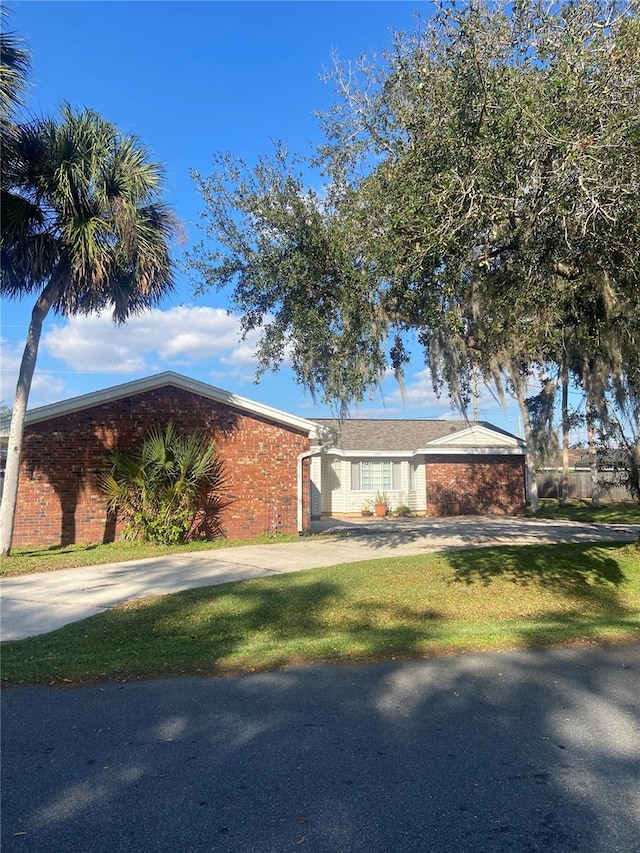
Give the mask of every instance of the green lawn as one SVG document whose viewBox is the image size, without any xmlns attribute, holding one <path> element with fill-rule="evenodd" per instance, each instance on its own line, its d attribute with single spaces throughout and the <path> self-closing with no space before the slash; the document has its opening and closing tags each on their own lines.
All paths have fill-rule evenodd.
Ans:
<svg viewBox="0 0 640 853">
<path fill-rule="evenodd" d="M 560 506 L 555 499 L 541 499 L 540 508 L 535 517 L 554 519 L 565 519 L 583 522 L 588 522 L 620 524 L 640 524 L 640 504 L 629 502 L 621 502 L 605 504 L 598 508 L 592 507 L 591 500 L 572 500 L 566 507 Z"/>
<path fill-rule="evenodd" d="M 199 541 L 181 545 L 165 546 L 135 541 L 121 541 L 104 544 L 76 545 L 13 549 L 10 557 L 0 559 L 0 575 L 15 575 L 135 560 L 175 553 L 187 553 L 193 551 L 233 547 L 244 545 L 296 541 L 300 538 L 297 534 L 266 534 L 260 537 L 240 540 L 222 539 L 210 541 Z"/>
<path fill-rule="evenodd" d="M 125 679 L 163 675 L 249 672 L 323 661 L 344 662 L 425 656 L 467 650 L 517 648 L 569 642 L 596 642 L 640 639 L 640 551 L 635 545 L 557 545 L 483 548 L 351 564 L 201 589 L 134 602 L 46 635 L 1 645 L 4 683 L 80 683 L 103 679 Z"/>
</svg>

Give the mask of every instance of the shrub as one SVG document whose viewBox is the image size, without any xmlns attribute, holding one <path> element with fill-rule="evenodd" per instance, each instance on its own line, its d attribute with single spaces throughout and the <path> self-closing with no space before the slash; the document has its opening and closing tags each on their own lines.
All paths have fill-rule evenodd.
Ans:
<svg viewBox="0 0 640 853">
<path fill-rule="evenodd" d="M 125 521 L 124 537 L 165 544 L 177 544 L 192 538 L 213 538 L 224 535 L 221 517 L 222 510 L 231 502 L 225 494 L 225 476 L 223 463 L 216 454 L 214 444 L 199 432 L 188 435 L 178 433 L 170 421 L 165 428 L 153 427 L 137 449 L 114 451 L 108 455 L 113 470 L 102 478 L 101 486 L 106 496 L 109 511 L 118 512 Z"/>
<path fill-rule="evenodd" d="M 412 512 L 409 506 L 405 505 L 398 505 L 394 511 L 394 515 L 398 517 L 407 517 L 411 516 Z"/>
</svg>

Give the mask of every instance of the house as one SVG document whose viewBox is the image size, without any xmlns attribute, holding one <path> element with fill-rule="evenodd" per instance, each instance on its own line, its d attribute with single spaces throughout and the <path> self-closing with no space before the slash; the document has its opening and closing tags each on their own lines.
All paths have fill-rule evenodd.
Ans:
<svg viewBox="0 0 640 853">
<path fill-rule="evenodd" d="M 522 440 L 487 423 L 444 420 L 390 420 L 352 419 L 339 422 L 322 419 L 318 423 L 337 432 L 338 438 L 333 446 L 311 460 L 312 516 L 360 514 L 365 503 L 374 499 L 376 492 L 384 492 L 392 509 L 402 504 L 418 515 L 501 513 L 514 514 L 525 506 L 525 448 Z"/>
<path fill-rule="evenodd" d="M 110 541 L 117 537 L 121 529 L 107 513 L 97 479 L 109 468 L 106 455 L 109 450 L 136 446 L 154 424 L 164 426 L 169 420 L 186 433 L 201 430 L 213 437 L 219 455 L 224 458 L 232 504 L 225 510 L 224 527 L 228 537 L 249 537 L 268 531 L 306 531 L 310 525 L 309 455 L 325 441 L 326 427 L 172 372 L 166 372 L 28 411 L 26 419 L 13 546 L 48 545 Z M 8 426 L 6 422 L 2 424 L 5 444 Z"/>
<path fill-rule="evenodd" d="M 386 492 L 391 506 L 406 505 L 417 514 L 436 515 L 488 512 L 515 513 L 525 504 L 524 446 L 518 438 L 484 423 L 417 420 L 307 420 L 172 372 L 166 372 L 31 410 L 26 415 L 14 546 L 106 542 L 118 537 L 122 527 L 108 514 L 99 485 L 100 474 L 108 470 L 107 451 L 137 446 L 153 424 L 163 426 L 171 420 L 180 431 L 200 430 L 211 436 L 225 465 L 232 502 L 226 509 L 223 522 L 227 537 L 249 537 L 268 532 L 308 532 L 313 517 L 360 514 L 364 500 L 372 499 L 378 490 Z M 5 447 L 9 424 L 5 419 L 0 428 Z"/>
</svg>

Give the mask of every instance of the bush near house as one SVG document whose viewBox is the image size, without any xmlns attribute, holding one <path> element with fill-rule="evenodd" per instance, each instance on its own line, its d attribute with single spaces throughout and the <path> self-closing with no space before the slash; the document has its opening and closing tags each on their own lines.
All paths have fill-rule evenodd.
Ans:
<svg viewBox="0 0 640 853">
<path fill-rule="evenodd" d="M 112 465 L 112 472 L 102 477 L 101 486 L 107 498 L 109 511 L 118 513 L 126 522 L 124 537 L 163 544 L 177 544 L 195 538 L 214 538 L 224 535 L 220 513 L 231 502 L 225 494 L 225 478 L 223 462 L 216 454 L 214 444 L 201 433 L 184 434 L 177 432 L 171 421 L 163 428 L 153 427 L 138 448 L 111 452 L 108 457 Z"/>
</svg>

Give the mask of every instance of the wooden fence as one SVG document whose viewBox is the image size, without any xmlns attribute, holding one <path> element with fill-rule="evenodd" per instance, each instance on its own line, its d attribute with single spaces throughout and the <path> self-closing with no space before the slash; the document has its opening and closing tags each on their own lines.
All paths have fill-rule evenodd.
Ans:
<svg viewBox="0 0 640 853">
<path fill-rule="evenodd" d="M 611 471 L 604 471 L 598 475 L 601 491 L 601 497 L 605 500 L 614 502 L 632 500 L 632 496 L 625 486 L 615 485 L 616 474 Z M 581 499 L 590 499 L 592 495 L 592 479 L 590 470 L 577 470 L 568 472 L 568 490 L 570 498 Z M 560 498 L 560 491 L 563 473 L 554 469 L 538 471 L 538 490 L 540 498 Z"/>
</svg>

